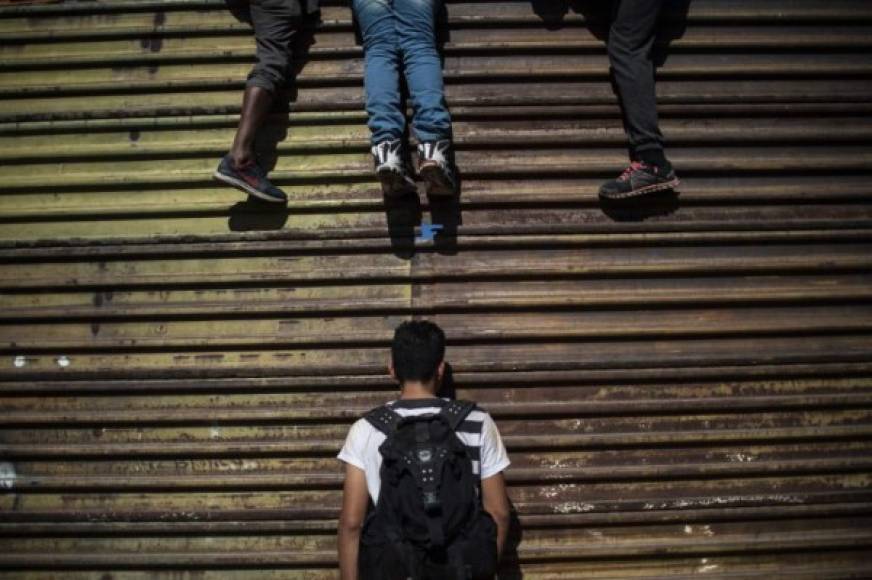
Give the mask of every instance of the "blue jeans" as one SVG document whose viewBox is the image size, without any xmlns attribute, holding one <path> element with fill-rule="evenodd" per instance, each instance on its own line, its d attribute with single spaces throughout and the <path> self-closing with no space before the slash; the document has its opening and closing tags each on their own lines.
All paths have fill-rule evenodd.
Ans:
<svg viewBox="0 0 872 580">
<path fill-rule="evenodd" d="M 353 9 L 359 25 L 364 45 L 366 106 L 373 144 L 402 137 L 405 125 L 405 114 L 401 107 L 400 86 L 400 69 L 404 71 L 414 115 L 411 126 L 417 139 L 422 142 L 451 138 L 451 121 L 444 97 L 444 89 L 440 58 L 436 48 L 435 19 L 440 0 L 353 0 Z"/>
</svg>

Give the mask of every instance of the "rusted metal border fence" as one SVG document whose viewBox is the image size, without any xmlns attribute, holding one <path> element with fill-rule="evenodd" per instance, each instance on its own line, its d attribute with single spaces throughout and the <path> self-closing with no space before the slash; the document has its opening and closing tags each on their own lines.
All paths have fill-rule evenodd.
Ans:
<svg viewBox="0 0 872 580">
<path fill-rule="evenodd" d="M 624 137 L 602 42 L 607 25 L 602 2 L 448 2 L 444 66 L 463 182 L 460 203 L 384 205 L 371 174 L 362 97 L 362 62 L 347 7 L 330 2 L 285 114 L 275 115 L 259 146 L 277 159 L 273 174 L 292 199 L 286 211 L 266 210 L 213 183 L 209 175 L 232 137 L 243 81 L 254 54 L 250 28 L 223 2 L 212 0 L 104 1 L 0 8 L 0 552 L 0 578 L 334 578 L 334 532 L 341 481 L 335 454 L 353 418 L 394 394 L 383 368 L 392 328 L 410 316 L 431 317 L 447 329 L 455 390 L 482 403 L 498 420 L 514 462 L 508 475 L 520 525 L 502 577 L 549 578 L 725 577 L 856 578 L 872 576 L 872 304 L 872 99 L 872 5 L 864 0 L 700 0 L 673 4 L 659 49 L 659 101 L 670 155 L 684 181 L 679 195 L 635 205 L 602 205 L 595 188 L 625 163 Z"/>
</svg>

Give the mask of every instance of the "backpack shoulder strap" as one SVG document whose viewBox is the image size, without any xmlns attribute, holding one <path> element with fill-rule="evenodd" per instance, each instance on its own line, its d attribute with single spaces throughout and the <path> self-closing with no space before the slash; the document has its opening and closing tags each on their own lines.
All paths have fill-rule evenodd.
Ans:
<svg viewBox="0 0 872 580">
<path fill-rule="evenodd" d="M 458 428 L 471 412 L 475 409 L 476 405 L 474 402 L 459 400 L 451 400 L 442 408 L 440 412 L 448 421 L 450 427 L 454 432 Z"/>
<path fill-rule="evenodd" d="M 401 416 L 385 404 L 368 412 L 364 417 L 372 426 L 383 433 L 388 436 L 392 435 L 396 429 L 402 418 Z"/>
</svg>

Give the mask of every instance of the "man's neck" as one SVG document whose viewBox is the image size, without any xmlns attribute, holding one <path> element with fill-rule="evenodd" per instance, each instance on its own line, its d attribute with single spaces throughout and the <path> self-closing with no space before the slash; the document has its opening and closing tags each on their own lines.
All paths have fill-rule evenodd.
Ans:
<svg viewBox="0 0 872 580">
<path fill-rule="evenodd" d="M 431 383 L 425 383 L 418 381 L 409 381 L 402 384 L 400 398 L 402 400 L 409 400 L 435 398 L 435 386 Z"/>
</svg>

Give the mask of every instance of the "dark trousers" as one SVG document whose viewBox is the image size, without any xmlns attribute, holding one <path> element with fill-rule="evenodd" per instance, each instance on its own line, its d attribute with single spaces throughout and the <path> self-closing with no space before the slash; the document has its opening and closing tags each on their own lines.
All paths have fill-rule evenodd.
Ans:
<svg viewBox="0 0 872 580">
<path fill-rule="evenodd" d="M 659 128 L 655 94 L 654 67 L 651 54 L 656 34 L 656 27 L 664 0 L 614 0 L 614 13 L 608 41 L 608 52 L 613 75 L 621 100 L 632 156 L 636 159 L 658 153 L 662 156 L 663 138 Z"/>
<path fill-rule="evenodd" d="M 311 0 L 250 0 L 250 15 L 255 34 L 256 44 L 256 62 L 248 77 L 246 86 L 257 86 L 265 89 L 274 95 L 288 87 L 289 82 L 294 80 L 297 68 L 301 66 L 311 41 L 313 30 L 317 23 L 317 12 L 311 11 L 310 4 L 317 8 L 317 2 Z"/>
</svg>

